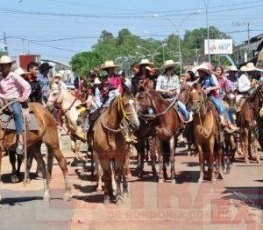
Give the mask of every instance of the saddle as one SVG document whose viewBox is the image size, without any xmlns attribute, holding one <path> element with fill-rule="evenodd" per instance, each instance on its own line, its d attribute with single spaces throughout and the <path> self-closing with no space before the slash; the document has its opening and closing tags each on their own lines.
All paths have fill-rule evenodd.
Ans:
<svg viewBox="0 0 263 230">
<path fill-rule="evenodd" d="M 15 123 L 14 121 L 12 108 L 11 106 L 7 106 L 5 109 L 0 111 L 0 118 L 1 126 L 3 130 L 15 131 L 16 129 Z M 23 118 L 25 115 L 27 119 L 27 123 L 26 126 L 28 130 L 33 131 L 37 131 L 39 130 L 39 126 L 35 115 L 33 111 L 28 104 L 29 103 L 22 103 L 22 108 Z"/>
</svg>

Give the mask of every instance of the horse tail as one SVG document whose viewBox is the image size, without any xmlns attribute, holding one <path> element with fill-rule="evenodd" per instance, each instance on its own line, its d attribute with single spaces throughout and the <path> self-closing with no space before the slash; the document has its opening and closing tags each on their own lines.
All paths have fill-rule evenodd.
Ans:
<svg viewBox="0 0 263 230">
<path fill-rule="evenodd" d="M 50 148 L 48 148 L 47 155 L 47 174 L 48 184 L 50 184 L 51 179 L 52 175 L 53 165 L 54 159 L 54 155 Z"/>
</svg>

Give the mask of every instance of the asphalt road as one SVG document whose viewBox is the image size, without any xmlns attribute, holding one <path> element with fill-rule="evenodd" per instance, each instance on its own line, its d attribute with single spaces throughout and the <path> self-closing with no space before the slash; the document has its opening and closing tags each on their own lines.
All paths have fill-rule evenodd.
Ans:
<svg viewBox="0 0 263 230">
<path fill-rule="evenodd" d="M 0 211 L 0 230 L 18 229 L 22 230 L 39 229 L 122 229 L 232 229 L 253 229 L 258 230 L 263 228 L 263 164 L 252 163 L 248 165 L 244 164 L 241 158 L 232 165 L 232 169 L 230 174 L 225 175 L 224 179 L 213 182 L 197 183 L 199 173 L 198 156 L 188 156 L 183 148 L 178 148 L 178 153 L 176 159 L 176 170 L 179 180 L 179 184 L 172 184 L 168 181 L 162 184 L 158 184 L 152 180 L 150 167 L 146 165 L 146 175 L 142 178 L 138 178 L 134 175 L 129 180 L 129 198 L 125 198 L 125 203 L 120 206 L 114 204 L 104 205 L 102 192 L 95 192 L 95 183 L 90 181 L 90 176 L 88 172 L 83 175 L 78 174 L 79 166 L 69 167 L 70 175 L 74 185 L 72 201 L 67 202 L 62 200 L 64 191 L 62 174 L 55 162 L 53 178 L 51 185 L 51 202 L 42 202 L 43 190 L 42 178 L 33 178 L 31 183 L 25 186 L 21 183 L 10 184 L 10 175 L 11 167 L 6 156 L 3 161 L 2 180 L 0 193 L 3 199 Z M 70 150 L 70 142 L 68 137 L 63 137 L 62 142 L 63 151 L 69 163 L 73 155 Z M 31 171 L 35 172 L 35 164 Z M 133 163 L 130 168 L 135 169 Z"/>
</svg>

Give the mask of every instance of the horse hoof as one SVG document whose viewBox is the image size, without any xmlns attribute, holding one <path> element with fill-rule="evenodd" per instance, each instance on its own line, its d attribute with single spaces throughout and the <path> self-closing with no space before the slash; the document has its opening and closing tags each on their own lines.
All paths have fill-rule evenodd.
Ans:
<svg viewBox="0 0 263 230">
<path fill-rule="evenodd" d="M 40 178 L 43 178 L 43 175 L 41 171 L 36 171 L 36 176 Z"/>
<path fill-rule="evenodd" d="M 198 181 L 198 183 L 200 183 L 204 182 L 204 179 L 203 178 L 199 178 Z"/>
<path fill-rule="evenodd" d="M 141 171 L 139 172 L 138 173 L 138 177 L 141 178 L 142 178 L 144 173 L 145 172 Z"/>
<path fill-rule="evenodd" d="M 175 179 L 171 179 L 171 184 L 178 184 L 178 180 L 174 178 Z"/>
<path fill-rule="evenodd" d="M 50 196 L 48 192 L 46 192 L 43 197 L 43 201 L 45 202 L 49 202 L 50 200 Z"/>
<path fill-rule="evenodd" d="M 66 201 L 70 201 L 72 198 L 72 194 L 71 196 L 70 192 L 66 192 L 64 195 L 63 200 Z"/>
<path fill-rule="evenodd" d="M 261 160 L 257 158 L 256 161 L 256 163 L 260 164 L 261 162 Z"/>
<path fill-rule="evenodd" d="M 106 205 L 110 204 L 110 198 L 108 196 L 104 198 L 104 204 Z"/>
<path fill-rule="evenodd" d="M 122 199 L 121 198 L 117 198 L 116 201 L 117 206 L 118 205 L 122 205 L 124 203 Z"/>
<path fill-rule="evenodd" d="M 158 183 L 160 184 L 164 183 L 164 179 L 162 178 L 158 178 Z"/>
<path fill-rule="evenodd" d="M 97 186 L 96 191 L 98 192 L 102 192 L 103 191 L 102 186 Z"/>
<path fill-rule="evenodd" d="M 11 177 L 11 182 L 14 183 L 18 183 L 19 181 L 19 177 L 15 174 L 14 173 Z"/>
</svg>

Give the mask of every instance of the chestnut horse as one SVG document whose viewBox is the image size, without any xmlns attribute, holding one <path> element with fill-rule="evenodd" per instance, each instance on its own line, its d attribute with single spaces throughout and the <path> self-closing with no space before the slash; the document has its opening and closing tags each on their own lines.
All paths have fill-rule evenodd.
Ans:
<svg viewBox="0 0 263 230">
<path fill-rule="evenodd" d="M 66 192 L 64 195 L 64 200 L 69 200 L 71 197 L 71 183 L 69 179 L 66 159 L 65 158 L 62 153 L 59 144 L 59 140 L 57 132 L 56 122 L 52 115 L 41 104 L 37 103 L 29 103 L 29 107 L 34 113 L 39 126 L 39 131 L 26 131 L 26 140 L 27 148 L 38 150 L 34 154 L 35 159 L 37 160 L 38 164 L 41 169 L 43 175 L 44 185 L 44 195 L 43 199 L 47 202 L 50 198 L 49 189 L 49 185 L 52 173 L 53 159 L 55 157 L 63 173 L 65 184 Z M 2 154 L 14 145 L 16 141 L 16 136 L 15 132 L 4 129 L 0 123 L 0 171 L 1 173 Z M 48 175 L 46 175 L 45 164 L 42 156 L 40 150 L 41 143 L 45 143 L 48 148 Z"/>
<path fill-rule="evenodd" d="M 176 103 L 176 98 L 171 101 L 165 100 L 159 93 L 152 89 L 145 87 L 139 98 L 141 98 L 139 103 L 140 105 L 140 111 L 150 108 L 154 110 L 155 114 L 153 115 L 158 121 L 155 127 L 156 133 L 156 143 L 158 154 L 158 161 L 159 168 L 157 173 L 156 178 L 159 183 L 163 183 L 164 177 L 167 178 L 166 171 L 164 156 L 162 147 L 163 141 L 168 142 L 170 150 L 169 153 L 169 160 L 171 164 L 171 182 L 176 184 L 177 177 L 176 179 L 175 164 L 175 156 L 178 136 L 183 127 L 183 123 L 174 107 Z M 153 169 L 155 172 L 155 162 L 153 162 Z"/>
<path fill-rule="evenodd" d="M 195 142 L 199 156 L 200 172 L 200 176 L 198 182 L 203 182 L 205 175 L 205 160 L 208 165 L 208 178 L 211 178 L 211 181 L 214 181 L 214 169 L 215 157 L 217 160 L 217 169 L 218 173 L 222 178 L 222 167 L 223 147 L 223 143 L 220 142 L 219 137 L 219 120 L 217 112 L 213 104 L 197 85 L 192 91 L 190 97 L 190 103 L 194 114 L 193 118 L 194 126 L 194 136 Z"/>
<path fill-rule="evenodd" d="M 127 92 L 122 95 L 117 97 L 111 102 L 110 106 L 103 111 L 101 115 L 96 122 L 94 126 L 93 141 L 93 149 L 94 157 L 98 160 L 99 164 L 102 169 L 103 173 L 104 186 L 104 202 L 108 203 L 111 197 L 113 200 L 112 178 L 112 164 L 117 186 L 116 197 L 116 203 L 118 204 L 122 203 L 122 196 L 120 185 L 123 176 L 123 193 L 128 195 L 128 187 L 124 170 L 125 165 L 127 157 L 129 145 L 125 141 L 123 131 L 123 127 L 134 130 L 138 130 L 140 123 L 137 114 L 137 102 L 133 96 Z"/>
<path fill-rule="evenodd" d="M 241 108 L 238 118 L 238 122 L 241 129 L 241 144 L 242 150 L 245 156 L 245 162 L 249 164 L 248 153 L 248 149 L 251 156 L 251 145 L 255 148 L 256 158 L 256 162 L 260 164 L 260 159 L 259 154 L 257 150 L 258 146 L 258 144 L 255 131 L 257 127 L 257 122 L 259 122 L 259 112 L 262 107 L 263 103 L 263 86 L 259 86 L 252 95 L 249 96 L 245 101 Z"/>
</svg>

